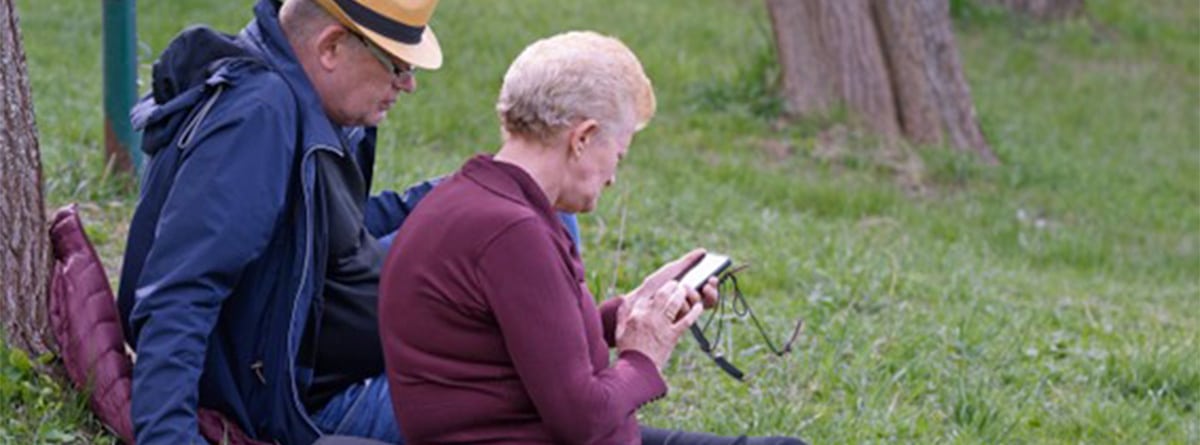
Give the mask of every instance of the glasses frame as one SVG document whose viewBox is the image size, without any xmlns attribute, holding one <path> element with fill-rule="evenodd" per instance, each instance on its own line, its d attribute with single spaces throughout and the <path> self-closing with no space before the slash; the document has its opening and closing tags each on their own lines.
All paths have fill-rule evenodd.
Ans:
<svg viewBox="0 0 1200 445">
<path fill-rule="evenodd" d="M 748 316 L 752 321 L 769 350 L 777 357 L 781 357 L 792 352 L 792 346 L 799 336 L 803 329 L 804 323 L 802 319 L 798 319 L 793 331 L 781 348 L 777 348 L 756 316 L 743 295 L 738 285 L 736 274 L 749 266 L 742 266 L 724 273 L 719 280 L 718 287 L 722 287 L 726 282 L 731 282 L 733 290 L 730 303 L 725 303 L 726 298 L 721 298 L 715 311 L 704 322 L 702 327 L 700 323 L 695 323 L 690 326 L 690 332 L 697 342 L 702 352 L 709 356 L 726 374 L 739 381 L 746 382 L 746 373 L 729 361 L 712 346 L 721 340 L 724 327 L 723 323 L 718 324 L 717 331 L 711 342 L 705 333 L 708 328 L 721 314 L 725 305 L 730 304 L 734 313 L 738 316 L 744 318 Z"/>
<path fill-rule="evenodd" d="M 346 28 L 347 32 L 354 37 L 382 64 L 384 68 L 394 76 L 399 78 L 412 77 L 415 73 L 416 68 L 412 65 L 405 62 L 397 63 L 396 59 L 394 58 L 363 35 Z"/>
</svg>

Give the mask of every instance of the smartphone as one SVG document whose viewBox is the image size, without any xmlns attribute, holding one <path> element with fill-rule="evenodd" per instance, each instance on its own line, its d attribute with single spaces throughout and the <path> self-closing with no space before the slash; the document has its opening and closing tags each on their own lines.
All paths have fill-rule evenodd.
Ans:
<svg viewBox="0 0 1200 445">
<path fill-rule="evenodd" d="M 724 255 L 712 253 L 706 253 L 700 260 L 696 262 L 682 274 L 677 279 L 681 284 L 699 292 L 709 278 L 717 275 L 729 268 L 732 263 L 730 258 Z"/>
</svg>

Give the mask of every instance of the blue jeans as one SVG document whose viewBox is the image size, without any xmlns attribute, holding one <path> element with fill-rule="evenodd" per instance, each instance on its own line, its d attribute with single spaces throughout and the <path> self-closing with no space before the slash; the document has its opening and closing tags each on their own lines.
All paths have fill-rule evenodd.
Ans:
<svg viewBox="0 0 1200 445">
<path fill-rule="evenodd" d="M 313 415 L 312 419 L 323 433 L 369 438 L 395 444 L 404 444 L 391 402 L 389 388 L 386 373 L 351 386 L 328 402 L 323 408 Z"/>
</svg>

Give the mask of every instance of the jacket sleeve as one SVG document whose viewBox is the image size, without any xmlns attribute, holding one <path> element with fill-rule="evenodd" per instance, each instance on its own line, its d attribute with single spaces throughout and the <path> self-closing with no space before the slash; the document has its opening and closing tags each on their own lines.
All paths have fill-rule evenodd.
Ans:
<svg viewBox="0 0 1200 445">
<path fill-rule="evenodd" d="M 205 363 L 208 343 L 224 300 L 229 296 L 246 266 L 259 257 L 271 238 L 285 208 L 295 147 L 294 109 L 253 98 L 243 98 L 214 109 L 180 165 L 173 186 L 163 204 L 153 247 L 149 250 L 142 273 L 138 276 L 131 322 L 138 339 L 133 378 L 132 418 L 138 443 L 204 443 L 197 426 L 198 383 Z"/>
<path fill-rule="evenodd" d="M 409 187 L 403 194 L 388 190 L 369 198 L 364 212 L 365 224 L 369 233 L 376 238 L 382 238 L 398 230 L 408 215 L 425 196 L 432 191 L 435 186 L 442 181 L 443 176 L 418 183 Z"/>
<path fill-rule="evenodd" d="M 592 362 L 580 304 L 576 296 L 578 286 L 560 257 L 547 230 L 536 219 L 530 218 L 509 227 L 488 245 L 479 259 L 479 278 L 514 365 L 523 382 L 530 382 L 525 387 L 545 425 L 558 443 L 591 443 L 604 438 L 631 419 L 637 408 L 665 393 L 666 385 L 653 362 L 640 352 L 625 351 L 608 368 L 596 369 Z"/>
</svg>

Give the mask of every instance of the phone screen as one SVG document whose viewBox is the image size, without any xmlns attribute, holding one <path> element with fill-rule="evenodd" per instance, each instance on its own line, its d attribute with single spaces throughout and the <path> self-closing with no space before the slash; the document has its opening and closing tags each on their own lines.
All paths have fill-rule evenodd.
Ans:
<svg viewBox="0 0 1200 445">
<path fill-rule="evenodd" d="M 708 278 L 720 273 L 731 265 L 731 261 L 728 256 L 717 254 L 707 253 L 704 257 L 684 273 L 679 282 L 683 285 L 689 288 L 699 290 L 707 280 Z"/>
</svg>

